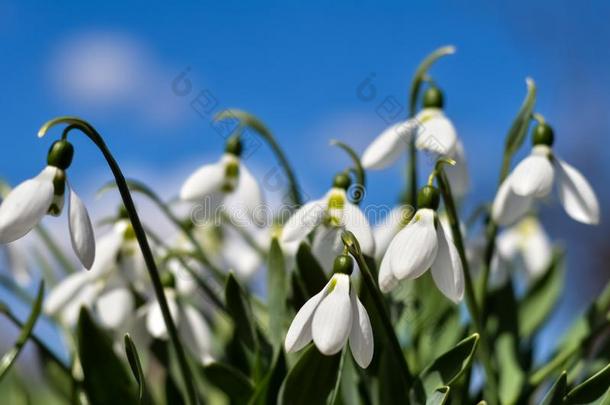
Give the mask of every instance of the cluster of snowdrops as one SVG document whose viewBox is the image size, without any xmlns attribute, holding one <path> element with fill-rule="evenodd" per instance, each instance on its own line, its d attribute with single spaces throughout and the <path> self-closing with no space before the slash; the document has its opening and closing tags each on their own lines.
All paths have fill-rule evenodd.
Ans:
<svg viewBox="0 0 610 405">
<path fill-rule="evenodd" d="M 2 312 L 21 328 L 19 339 L 0 365 L 3 379 L 27 341 L 32 340 L 52 396 L 62 403 L 280 403 L 284 404 L 457 403 L 578 403 L 604 400 L 610 382 L 608 324 L 610 289 L 605 291 L 563 339 L 557 339 L 547 359 L 534 361 L 537 337 L 556 304 L 562 288 L 562 251 L 554 247 L 536 216 L 544 205 L 558 200 L 572 219 L 592 226 L 601 220 L 596 194 L 581 173 L 554 153 L 555 131 L 535 109 L 536 86 L 527 79 L 527 94 L 505 139 L 497 193 L 489 202 L 464 221 L 460 203 L 470 188 L 465 147 L 445 110 L 444 96 L 437 80 L 432 80 L 429 69 L 440 57 L 454 53 L 450 46 L 431 53 L 417 68 L 411 86 L 409 115 L 375 137 L 361 155 L 343 142 L 334 142 L 351 158 L 349 167 L 329 179 L 330 190 L 321 198 L 304 201 L 290 163 L 270 131 L 254 115 L 230 109 L 214 118 L 237 123 L 218 161 L 200 166 L 181 186 L 178 204 L 134 180 L 126 180 L 103 138 L 92 125 L 75 117 L 61 117 L 43 125 L 39 137 L 61 125 L 62 137 L 51 144 L 44 170 L 5 193 L 0 208 L 0 237 L 14 281 L 2 283 L 33 307 L 29 318 L 22 322 L 5 305 Z M 123 199 L 115 217 L 103 220 L 107 231 L 97 237 L 87 209 L 66 178 L 76 151 L 67 137 L 79 132 L 90 138 L 105 156 L 114 178 L 113 184 Z M 241 160 L 244 130 L 251 130 L 268 142 L 286 175 L 290 213 L 262 226 L 256 215 L 265 201 L 259 182 Z M 409 157 L 404 201 L 373 225 L 361 208 L 364 193 L 349 190 L 365 190 L 366 171 L 386 169 L 405 153 Z M 63 270 L 59 281 L 31 264 L 29 252 L 18 240 L 34 230 Z M 71 245 L 84 269 L 77 269 L 40 222 L 47 215 L 58 215 L 67 210 Z M 155 218 L 140 218 L 131 194 L 150 199 L 175 227 L 175 235 L 158 235 L 148 223 Z M 71 356 L 64 360 L 32 329 L 40 317 L 60 330 Z M 417 159 L 422 153 L 435 158 L 429 172 L 419 176 Z M 250 285 L 263 271 L 267 291 L 259 297 Z M 31 278 L 44 279 L 35 298 L 23 288 Z M 514 155 L 523 148 L 531 150 L 522 160 L 513 162 Z M 187 213 L 205 205 L 207 215 L 195 217 Z M 235 212 L 245 213 L 248 224 L 231 220 Z M 176 205 L 190 207 L 185 215 Z"/>
</svg>

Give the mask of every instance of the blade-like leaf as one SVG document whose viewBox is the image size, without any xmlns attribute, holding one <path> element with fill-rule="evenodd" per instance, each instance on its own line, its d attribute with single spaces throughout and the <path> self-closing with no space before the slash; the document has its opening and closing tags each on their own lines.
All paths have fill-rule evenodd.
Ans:
<svg viewBox="0 0 610 405">
<path fill-rule="evenodd" d="M 543 276 L 535 282 L 533 286 L 527 292 L 519 306 L 519 331 L 522 337 L 528 337 L 535 333 L 544 323 L 551 313 L 561 293 L 563 285 L 563 277 L 564 273 L 562 263 L 564 255 L 560 252 L 556 252 L 549 267 Z"/>
<path fill-rule="evenodd" d="M 444 386 L 451 386 L 471 365 L 479 340 L 479 335 L 475 333 L 469 337 L 463 340 L 450 350 L 446 352 L 434 361 L 420 374 L 419 378 L 422 383 L 424 391 L 427 397 L 436 391 L 437 388 Z"/>
<path fill-rule="evenodd" d="M 499 394 L 501 403 L 510 404 L 517 403 L 525 377 L 523 372 L 518 362 L 518 348 L 513 335 L 509 333 L 502 333 L 497 339 L 495 345 L 495 350 L 500 373 L 499 386 Z"/>
<path fill-rule="evenodd" d="M 325 285 L 327 281 L 327 277 L 324 271 L 315 258 L 312 253 L 309 245 L 305 243 L 301 243 L 297 252 L 297 268 L 309 296 L 308 298 L 318 293 Z"/>
<path fill-rule="evenodd" d="M 268 274 L 267 272 L 268 290 L 269 326 L 271 338 L 276 347 L 281 347 L 284 337 L 284 329 L 287 313 L 287 291 L 288 287 L 283 254 L 277 239 L 273 238 L 268 258 Z"/>
<path fill-rule="evenodd" d="M 563 404 L 563 399 L 566 393 L 567 389 L 567 372 L 563 371 L 560 376 L 547 393 L 540 404 L 541 405 L 559 405 Z"/>
<path fill-rule="evenodd" d="M 233 273 L 230 273 L 227 279 L 225 290 L 225 295 L 226 307 L 229 314 L 232 317 L 237 335 L 244 344 L 250 349 L 255 352 L 258 347 L 258 343 L 255 320 L 252 311 L 250 303 L 245 293 Z"/>
<path fill-rule="evenodd" d="M 18 357 L 27 341 L 30 337 L 37 320 L 40 314 L 42 305 L 42 301 L 44 294 L 44 283 L 42 280 L 39 285 L 38 292 L 30 314 L 22 328 L 15 344 L 0 360 L 0 382 L 7 373 Z"/>
<path fill-rule="evenodd" d="M 254 387 L 251 380 L 237 369 L 227 364 L 218 362 L 214 362 L 203 366 L 203 373 L 206 379 L 213 385 L 225 393 L 230 399 L 236 403 L 246 403 L 249 399 L 254 391 Z"/>
<path fill-rule="evenodd" d="M 145 402 L 146 388 L 145 380 L 143 371 L 139 357 L 137 349 L 131 338 L 129 334 L 125 334 L 124 338 L 125 350 L 129 365 L 134 376 L 138 384 L 138 398 L 141 403 Z"/>
<path fill-rule="evenodd" d="M 324 404 L 335 385 L 340 362 L 341 353 L 331 356 L 325 356 L 320 353 L 314 345 L 310 345 L 301 356 L 295 365 L 289 372 L 280 390 L 278 405 L 299 405 Z"/>
<path fill-rule="evenodd" d="M 567 404 L 576 404 L 589 403 L 597 400 L 603 396 L 610 388 L 610 364 L 569 391 L 563 401 Z"/>
<path fill-rule="evenodd" d="M 274 405 L 278 403 L 278 397 L 281 386 L 287 372 L 287 369 L 285 357 L 283 350 L 279 350 L 275 358 L 272 366 L 266 376 L 257 385 L 256 390 L 249 403 L 251 405 Z"/>
<path fill-rule="evenodd" d="M 440 387 L 435 390 L 432 394 L 427 397 L 426 401 L 426 405 L 442 405 L 446 404 L 449 399 L 450 387 L 444 386 L 445 387 Z"/>
<path fill-rule="evenodd" d="M 121 404 L 130 404 L 137 403 L 137 389 L 124 365 L 114 352 L 112 340 L 94 321 L 87 309 L 83 307 L 80 312 L 77 330 L 77 336 L 78 350 L 84 376 L 83 385 L 90 403 L 94 405 Z"/>
</svg>

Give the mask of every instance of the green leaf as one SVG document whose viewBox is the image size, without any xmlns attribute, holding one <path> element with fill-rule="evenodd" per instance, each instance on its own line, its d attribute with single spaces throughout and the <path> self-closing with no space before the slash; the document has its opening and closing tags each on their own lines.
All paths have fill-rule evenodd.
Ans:
<svg viewBox="0 0 610 405">
<path fill-rule="evenodd" d="M 278 401 L 278 395 L 283 381 L 286 375 L 287 369 L 285 357 L 283 350 L 279 350 L 269 371 L 262 381 L 257 384 L 256 390 L 249 403 L 251 405 L 275 405 Z"/>
<path fill-rule="evenodd" d="M 297 259 L 297 268 L 309 296 L 309 298 L 321 291 L 328 281 L 324 271 L 312 253 L 311 249 L 307 243 L 301 243 L 297 252 L 296 261 Z"/>
<path fill-rule="evenodd" d="M 358 204 L 361 202 L 365 195 L 366 180 L 365 171 L 361 163 L 360 157 L 358 155 L 349 145 L 337 140 L 331 140 L 331 145 L 337 146 L 345 151 L 351 159 L 354 165 L 352 169 L 356 177 L 356 183 L 347 191 L 351 191 L 348 196 L 354 204 Z"/>
<path fill-rule="evenodd" d="M 560 376 L 547 393 L 540 404 L 541 405 L 559 405 L 563 404 L 563 399 L 566 393 L 567 389 L 567 372 L 563 371 Z"/>
<path fill-rule="evenodd" d="M 476 333 L 463 340 L 450 350 L 446 352 L 434 361 L 420 374 L 419 379 L 421 381 L 426 397 L 432 394 L 438 388 L 444 386 L 451 386 L 471 365 L 479 340 L 479 335 Z"/>
<path fill-rule="evenodd" d="M 513 335 L 507 333 L 503 333 L 496 339 L 495 348 L 500 373 L 499 386 L 499 395 L 502 404 L 512 404 L 516 403 L 520 395 L 522 386 L 524 382 L 525 378 L 524 374 L 518 362 L 518 348 Z"/>
<path fill-rule="evenodd" d="M 131 338 L 129 334 L 125 334 L 124 338 L 125 350 L 129 365 L 134 376 L 138 384 L 138 398 L 141 403 L 150 402 L 146 400 L 146 387 L 144 375 L 137 349 Z"/>
<path fill-rule="evenodd" d="M 294 366 L 289 372 L 280 390 L 278 405 L 299 405 L 324 404 L 335 385 L 340 361 L 340 353 L 332 356 L 325 356 L 321 354 L 312 343 L 305 351 Z"/>
<path fill-rule="evenodd" d="M 398 361 L 393 353 L 386 344 L 380 347 L 375 347 L 376 356 L 379 356 L 378 377 L 378 403 L 383 404 L 404 404 L 409 402 L 408 393 L 406 389 Z M 375 328 L 372 330 L 379 330 L 379 328 Z M 376 323 L 371 324 L 375 326 Z"/>
<path fill-rule="evenodd" d="M 237 335 L 246 346 L 253 351 L 257 351 L 258 343 L 256 326 L 250 303 L 244 291 L 235 277 L 233 273 L 230 273 L 227 279 L 225 290 L 225 295 L 226 307 L 229 314 L 232 317 Z"/>
<path fill-rule="evenodd" d="M 206 379 L 213 385 L 225 393 L 230 399 L 236 403 L 246 403 L 249 399 L 254 391 L 254 387 L 251 380 L 237 369 L 227 364 L 217 362 L 213 362 L 203 367 L 203 373 Z"/>
<path fill-rule="evenodd" d="M 112 340 L 93 320 L 87 309 L 83 307 L 80 312 L 77 333 L 78 351 L 84 375 L 83 385 L 90 403 L 94 405 L 121 404 L 130 404 L 137 403 L 137 391 L 132 379 L 120 359 L 115 354 Z"/>
<path fill-rule="evenodd" d="M 610 364 L 609 364 L 601 370 L 578 385 L 568 392 L 564 399 L 565 403 L 570 404 L 576 404 L 589 403 L 595 401 L 603 396 L 608 390 L 610 386 Z"/>
<path fill-rule="evenodd" d="M 417 68 L 412 80 L 409 95 L 409 113 L 411 117 L 415 116 L 417 108 L 417 99 L 421 85 L 426 77 L 427 76 L 427 72 L 434 63 L 441 57 L 455 53 L 455 48 L 452 46 L 445 46 L 437 49 L 424 58 L 424 59 Z"/>
<path fill-rule="evenodd" d="M 444 386 L 445 387 L 440 387 L 435 390 L 426 400 L 426 405 L 442 405 L 446 404 L 449 399 L 450 387 Z"/>
<path fill-rule="evenodd" d="M 519 111 L 507 135 L 505 143 L 505 153 L 510 157 L 516 153 L 523 143 L 525 139 L 536 100 L 536 89 L 535 82 L 529 76 L 526 80 L 527 88 L 527 94 Z"/>
<path fill-rule="evenodd" d="M 268 259 L 268 285 L 268 295 L 269 323 L 271 339 L 277 347 L 281 347 L 284 339 L 284 327 L 287 315 L 287 293 L 288 287 L 283 254 L 278 241 L 275 237 L 272 242 Z"/>
<path fill-rule="evenodd" d="M 33 329 L 40 314 L 42 305 L 42 301 L 44 294 L 44 283 L 42 280 L 39 285 L 37 296 L 27 320 L 21 329 L 20 333 L 14 345 L 0 360 L 0 382 L 15 362 L 32 333 Z"/>
<path fill-rule="evenodd" d="M 554 308 L 557 301 L 561 294 L 563 285 L 564 273 L 562 264 L 563 260 L 563 252 L 556 251 L 554 255 L 549 267 L 543 276 L 535 282 L 533 286 L 528 290 L 519 306 L 519 330 L 522 337 L 528 337 L 535 333 L 544 323 L 548 318 Z"/>
</svg>

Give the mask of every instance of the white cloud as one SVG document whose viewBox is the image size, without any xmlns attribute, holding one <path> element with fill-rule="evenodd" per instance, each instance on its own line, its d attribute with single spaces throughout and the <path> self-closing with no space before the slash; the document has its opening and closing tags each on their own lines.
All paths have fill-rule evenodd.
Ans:
<svg viewBox="0 0 610 405">
<path fill-rule="evenodd" d="M 173 124 L 179 119 L 184 108 L 171 91 L 170 84 L 174 74 L 143 43 L 127 35 L 108 32 L 86 32 L 74 35 L 59 44 L 52 54 L 49 75 L 54 94 L 62 101 L 81 110 L 111 112 L 124 111 L 145 122 L 153 121 L 153 124 Z"/>
</svg>

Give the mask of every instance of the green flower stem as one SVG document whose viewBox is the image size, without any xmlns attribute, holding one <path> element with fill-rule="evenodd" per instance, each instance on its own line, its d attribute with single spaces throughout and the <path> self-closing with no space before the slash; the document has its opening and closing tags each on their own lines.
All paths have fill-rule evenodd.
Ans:
<svg viewBox="0 0 610 405">
<path fill-rule="evenodd" d="M 372 273 L 361 251 L 358 243 L 354 235 L 346 231 L 342 236 L 343 241 L 349 252 L 355 259 L 358 264 L 360 270 L 366 287 L 373 301 L 373 303 L 383 326 L 389 347 L 396 359 L 401 360 L 398 363 L 402 373 L 402 378 L 405 384 L 405 388 L 407 392 L 412 386 L 414 380 L 395 332 L 386 306 L 382 294 Z"/>
<path fill-rule="evenodd" d="M 444 46 L 437 49 L 425 57 L 418 67 L 413 77 L 409 91 L 409 96 L 408 103 L 409 107 L 408 118 L 414 118 L 417 112 L 417 102 L 421 88 L 423 83 L 430 80 L 427 73 L 431 66 L 441 57 L 455 53 L 455 47 L 451 46 Z M 406 199 L 406 203 L 416 208 L 418 188 L 417 179 L 417 151 L 415 145 L 414 136 L 408 146 L 407 181 L 408 181 Z"/>
<path fill-rule="evenodd" d="M 296 208 L 300 207 L 303 203 L 302 197 L 300 192 L 300 188 L 293 170 L 285 154 L 271 133 L 261 121 L 251 114 L 238 109 L 228 109 L 221 112 L 214 117 L 214 121 L 221 121 L 227 119 L 235 119 L 239 120 L 241 127 L 249 127 L 255 130 L 268 144 L 277 158 L 288 180 L 290 196 Z"/>
<path fill-rule="evenodd" d="M 490 392 L 492 397 L 486 399 L 492 405 L 498 402 L 498 388 L 494 369 L 491 357 L 491 348 L 487 335 L 482 314 L 479 310 L 477 303 L 475 291 L 471 277 L 469 266 L 466 256 L 465 249 L 458 216 L 451 190 L 449 182 L 443 169 L 438 167 L 436 178 L 439 184 L 452 233 L 455 245 L 461 260 L 464 274 L 465 286 L 466 303 L 471 316 L 481 338 L 481 357 L 487 378 L 485 382 Z"/>
<path fill-rule="evenodd" d="M 154 191 L 141 182 L 133 180 L 126 180 L 128 186 L 131 191 L 142 194 L 150 199 L 159 209 L 176 227 L 182 231 L 192 245 L 196 253 L 195 257 L 203 265 L 211 271 L 218 281 L 224 284 L 226 277 L 225 273 L 211 262 L 196 239 L 193 233 L 193 228 L 185 226 L 184 225 Z M 110 185 L 110 184 L 103 187 L 100 191 L 107 189 Z M 116 183 L 112 182 L 112 186 L 116 185 Z"/>
<path fill-rule="evenodd" d="M 159 273 L 150 247 L 127 184 L 120 167 L 109 150 L 100 134 L 87 122 L 75 117 L 60 117 L 47 122 L 39 130 L 38 136 L 42 138 L 51 127 L 60 124 L 68 124 L 63 136 L 67 136 L 68 132 L 73 129 L 77 129 L 87 136 L 99 149 L 104 156 L 114 176 L 120 194 L 132 225 L 152 282 L 155 294 L 160 306 L 161 310 L 168 332 L 169 338 L 175 350 L 190 405 L 194 405 L 199 403 L 194 383 L 195 379 L 189 367 L 184 347 L 180 341 L 175 323 L 172 318 L 168 303 L 164 293 Z"/>
</svg>

